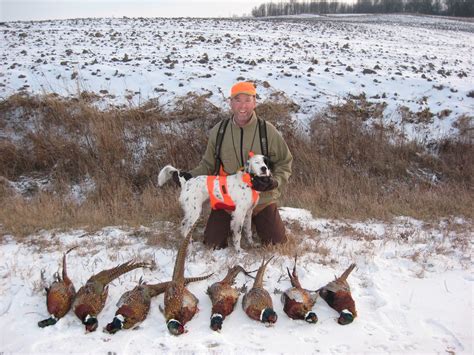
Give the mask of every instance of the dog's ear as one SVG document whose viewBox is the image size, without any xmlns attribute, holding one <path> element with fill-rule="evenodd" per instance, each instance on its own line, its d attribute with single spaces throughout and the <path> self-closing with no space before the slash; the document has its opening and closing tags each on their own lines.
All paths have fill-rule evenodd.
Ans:
<svg viewBox="0 0 474 355">
<path fill-rule="evenodd" d="M 264 156 L 264 162 L 266 166 L 271 170 L 269 171 L 273 171 L 274 164 L 273 163 L 269 158 L 268 156 Z"/>
<path fill-rule="evenodd" d="M 268 157 L 266 156 L 263 157 L 263 159 L 266 166 L 267 164 L 267 168 L 270 161 Z"/>
<path fill-rule="evenodd" d="M 248 173 L 250 173 L 250 165 L 249 160 L 247 160 L 244 165 L 244 171 Z"/>
</svg>

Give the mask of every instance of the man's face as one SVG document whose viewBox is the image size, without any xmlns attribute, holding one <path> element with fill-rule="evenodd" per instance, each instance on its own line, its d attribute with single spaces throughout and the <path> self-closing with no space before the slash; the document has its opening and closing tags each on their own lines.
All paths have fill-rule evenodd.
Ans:
<svg viewBox="0 0 474 355">
<path fill-rule="evenodd" d="M 243 94 L 239 94 L 230 100 L 231 109 L 234 115 L 235 122 L 238 124 L 244 124 L 250 119 L 253 112 L 256 106 L 256 99 L 254 96 Z"/>
</svg>

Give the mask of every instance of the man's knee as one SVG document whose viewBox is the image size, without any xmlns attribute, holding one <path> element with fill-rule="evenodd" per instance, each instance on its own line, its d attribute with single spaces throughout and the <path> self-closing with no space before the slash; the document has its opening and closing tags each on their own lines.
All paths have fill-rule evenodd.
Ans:
<svg viewBox="0 0 474 355">
<path fill-rule="evenodd" d="M 286 230 L 278 210 L 276 203 L 272 203 L 261 210 L 258 214 L 253 217 L 253 220 L 257 230 L 258 235 L 262 241 L 263 244 L 270 244 L 268 243 L 277 244 L 284 243 L 287 241 Z"/>
<path fill-rule="evenodd" d="M 230 223 L 231 219 L 230 215 L 226 212 L 221 210 L 212 210 L 208 220 L 206 226 L 204 234 L 204 244 L 205 244 L 212 248 L 223 248 L 227 247 L 227 240 L 230 233 Z"/>
</svg>

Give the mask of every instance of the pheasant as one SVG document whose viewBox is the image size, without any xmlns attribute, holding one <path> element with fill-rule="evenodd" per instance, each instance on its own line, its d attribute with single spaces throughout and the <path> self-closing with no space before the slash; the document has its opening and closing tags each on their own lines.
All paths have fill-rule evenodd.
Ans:
<svg viewBox="0 0 474 355">
<path fill-rule="evenodd" d="M 91 332 L 96 330 L 98 326 L 97 316 L 102 310 L 105 305 L 108 293 L 108 284 L 115 279 L 124 274 L 132 270 L 143 267 L 151 267 L 150 263 L 144 262 L 134 262 L 131 260 L 114 268 L 102 271 L 97 274 L 90 277 L 84 286 L 80 288 L 73 303 L 73 308 L 74 312 L 84 325 L 87 332 Z"/>
<path fill-rule="evenodd" d="M 284 311 L 291 319 L 303 319 L 309 323 L 315 323 L 319 320 L 316 314 L 312 309 L 316 301 L 317 293 L 312 294 L 307 290 L 302 288 L 298 277 L 296 271 L 297 256 L 295 256 L 295 262 L 292 274 L 287 267 L 288 276 L 289 275 L 292 287 L 285 291 L 282 295 L 281 299 L 284 305 Z"/>
<path fill-rule="evenodd" d="M 245 272 L 245 271 L 239 264 L 230 269 L 224 279 L 220 282 L 216 282 L 209 287 L 207 291 L 212 303 L 212 311 L 210 327 L 215 331 L 220 330 L 222 327 L 223 320 L 233 311 L 239 296 L 239 292 L 236 288 L 232 287 L 236 277 L 240 271 Z"/>
<path fill-rule="evenodd" d="M 254 320 L 258 320 L 264 323 L 275 323 L 277 320 L 277 315 L 273 309 L 273 303 L 270 294 L 263 287 L 263 276 L 267 265 L 273 257 L 271 257 L 266 263 L 264 258 L 256 276 L 253 287 L 244 295 L 242 303 L 243 308 L 247 315 Z"/>
<path fill-rule="evenodd" d="M 63 261 L 62 280 L 57 271 L 54 275 L 55 281 L 48 287 L 46 287 L 47 297 L 46 304 L 47 302 L 47 309 L 51 317 L 42 321 L 38 322 L 38 326 L 42 328 L 53 325 L 69 311 L 76 293 L 75 288 L 73 284 L 67 275 L 66 256 L 69 252 L 76 248 L 78 246 L 71 248 L 63 254 Z M 43 283 L 46 283 L 44 276 L 44 269 L 41 274 L 41 276 Z"/>
<path fill-rule="evenodd" d="M 337 322 L 342 325 L 346 325 L 351 323 L 357 315 L 355 304 L 350 291 L 350 288 L 347 282 L 347 278 L 356 266 L 355 264 L 351 264 L 341 276 L 323 287 L 317 290 L 322 298 L 327 302 L 329 306 L 337 311 L 340 315 Z"/>
<path fill-rule="evenodd" d="M 139 284 L 134 289 L 123 294 L 117 304 L 118 309 L 115 314 L 113 321 L 106 326 L 105 330 L 110 333 L 113 334 L 122 329 L 130 329 L 134 328 L 144 321 L 148 314 L 150 309 L 151 299 L 165 291 L 170 281 L 150 285 L 143 283 L 141 278 Z M 205 276 L 185 279 L 185 284 L 206 279 L 212 275 L 207 275 Z"/>
<path fill-rule="evenodd" d="M 192 235 L 190 232 L 187 237 L 185 237 L 178 251 L 175 263 L 172 279 L 168 284 L 165 291 L 164 300 L 164 314 L 166 321 L 167 327 L 171 334 L 175 335 L 179 335 L 185 332 L 184 325 L 193 318 L 193 317 L 198 310 L 198 300 L 186 287 L 186 280 L 184 277 L 184 270 L 187 247 L 190 241 Z"/>
</svg>

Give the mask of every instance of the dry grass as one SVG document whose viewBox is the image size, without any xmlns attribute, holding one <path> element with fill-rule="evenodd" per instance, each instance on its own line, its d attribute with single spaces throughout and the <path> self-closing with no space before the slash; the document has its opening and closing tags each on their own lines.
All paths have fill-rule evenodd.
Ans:
<svg viewBox="0 0 474 355">
<path fill-rule="evenodd" d="M 178 223 L 182 214 L 177 203 L 177 189 L 170 185 L 164 189 L 156 189 L 156 177 L 160 168 L 169 162 L 186 170 L 194 167 L 202 156 L 206 144 L 208 129 L 230 113 L 211 105 L 205 96 L 190 95 L 176 99 L 173 110 L 166 110 L 156 102 L 150 101 L 139 107 L 98 111 L 86 95 L 67 100 L 53 95 L 34 97 L 15 95 L 0 103 L 0 129 L 6 133 L 0 141 L 0 222 L 3 232 L 20 236 L 46 229 L 82 228 L 92 231 L 108 225 L 141 226 L 162 219 Z M 473 198 L 474 146 L 469 121 L 461 117 L 458 123 L 463 136 L 458 140 L 446 140 L 431 148 L 432 155 L 425 148 L 396 137 L 390 127 L 378 126 L 370 130 L 365 128 L 366 119 L 380 117 L 385 106 L 368 102 L 364 96 L 352 97 L 343 105 L 333 106 L 315 116 L 308 136 L 302 136 L 296 129 L 291 117 L 298 107 L 282 95 L 277 94 L 257 107 L 257 113 L 277 126 L 283 134 L 295 158 L 292 178 L 282 201 L 283 205 L 310 209 L 316 216 L 342 218 L 370 218 L 387 219 L 401 214 L 426 220 L 455 214 L 473 219 Z M 11 187 L 9 181 L 17 181 L 23 177 L 38 176 L 50 182 L 49 189 L 32 188 L 28 196 L 20 196 Z M 72 185 L 92 181 L 95 186 L 80 205 L 69 197 Z M 292 255 L 297 251 L 303 233 L 295 229 L 286 247 L 272 247 L 281 254 Z M 161 236 L 150 236 L 150 243 L 160 243 Z"/>
</svg>

